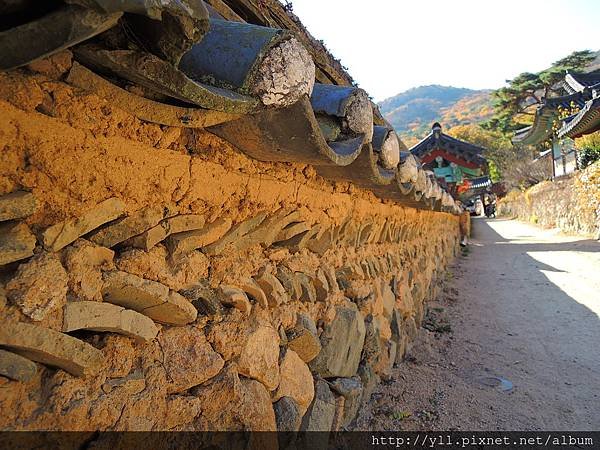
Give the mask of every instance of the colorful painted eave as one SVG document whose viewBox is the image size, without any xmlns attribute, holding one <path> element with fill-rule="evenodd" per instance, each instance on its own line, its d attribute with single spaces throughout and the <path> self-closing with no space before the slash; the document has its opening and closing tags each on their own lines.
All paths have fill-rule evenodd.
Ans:
<svg viewBox="0 0 600 450">
<path fill-rule="evenodd" d="M 466 167 L 473 168 L 482 167 L 486 165 L 486 160 L 481 154 L 485 152 L 485 148 L 454 138 L 442 132 L 440 124 L 433 124 L 432 130 L 427 136 L 409 150 L 424 163 L 430 162 L 437 156 L 442 156 L 450 161 Z"/>
</svg>

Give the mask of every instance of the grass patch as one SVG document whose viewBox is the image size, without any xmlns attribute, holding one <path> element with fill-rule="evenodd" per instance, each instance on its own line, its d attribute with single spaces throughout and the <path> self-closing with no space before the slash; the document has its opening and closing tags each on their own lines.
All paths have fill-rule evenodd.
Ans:
<svg viewBox="0 0 600 450">
<path fill-rule="evenodd" d="M 391 414 L 391 418 L 396 420 L 400 420 L 401 421 L 411 417 L 411 413 L 406 411 L 395 411 Z"/>
</svg>

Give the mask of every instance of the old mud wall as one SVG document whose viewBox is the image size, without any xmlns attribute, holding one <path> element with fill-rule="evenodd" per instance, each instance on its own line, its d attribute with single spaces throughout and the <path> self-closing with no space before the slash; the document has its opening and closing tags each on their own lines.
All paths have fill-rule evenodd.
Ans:
<svg viewBox="0 0 600 450">
<path fill-rule="evenodd" d="M 523 192 L 512 192 L 504 199 L 499 202 L 498 210 L 501 215 L 517 217 L 517 218 L 551 228 L 559 228 L 566 232 L 589 235 L 596 237 L 600 235 L 600 163 L 598 162 L 568 178 L 540 183 Z"/>
<path fill-rule="evenodd" d="M 378 379 L 386 377 L 394 363 L 400 363 L 423 318 L 425 302 L 436 294 L 439 277 L 458 248 L 459 217 L 440 212 L 420 211 L 383 201 L 347 183 L 332 183 L 319 178 L 309 165 L 256 162 L 207 132 L 145 123 L 96 96 L 80 91 L 61 81 L 72 62 L 68 51 L 23 69 L 0 75 L 0 352 L 0 430 L 333 430 L 348 425 Z"/>
</svg>

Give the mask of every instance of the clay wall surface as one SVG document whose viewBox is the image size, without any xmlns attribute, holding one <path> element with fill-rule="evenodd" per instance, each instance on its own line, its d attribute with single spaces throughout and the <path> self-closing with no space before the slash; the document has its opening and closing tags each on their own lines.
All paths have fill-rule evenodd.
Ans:
<svg viewBox="0 0 600 450">
<path fill-rule="evenodd" d="M 146 123 L 95 95 L 78 90 L 62 81 L 72 62 L 68 51 L 25 68 L 0 74 L 0 347 L 0 430 L 335 430 L 349 424 L 377 381 L 388 376 L 392 365 L 401 361 L 424 316 L 427 300 L 435 296 L 441 276 L 458 248 L 459 216 L 404 207 L 345 183 L 325 181 L 307 164 L 255 162 L 221 139 L 201 130 Z"/>
</svg>

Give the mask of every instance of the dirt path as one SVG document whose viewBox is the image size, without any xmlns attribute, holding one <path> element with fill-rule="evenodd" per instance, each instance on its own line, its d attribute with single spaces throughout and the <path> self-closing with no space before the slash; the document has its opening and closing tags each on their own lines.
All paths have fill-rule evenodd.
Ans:
<svg viewBox="0 0 600 450">
<path fill-rule="evenodd" d="M 394 370 L 392 380 L 378 388 L 356 422 L 358 429 L 397 430 L 600 430 L 600 242 L 565 236 L 516 221 L 475 219 L 473 237 L 469 250 L 447 274 L 448 282 L 439 300 L 429 304 L 435 319 L 431 324 L 442 330 L 446 319 L 453 331 L 431 332 L 423 329 L 406 362 Z"/>
</svg>

